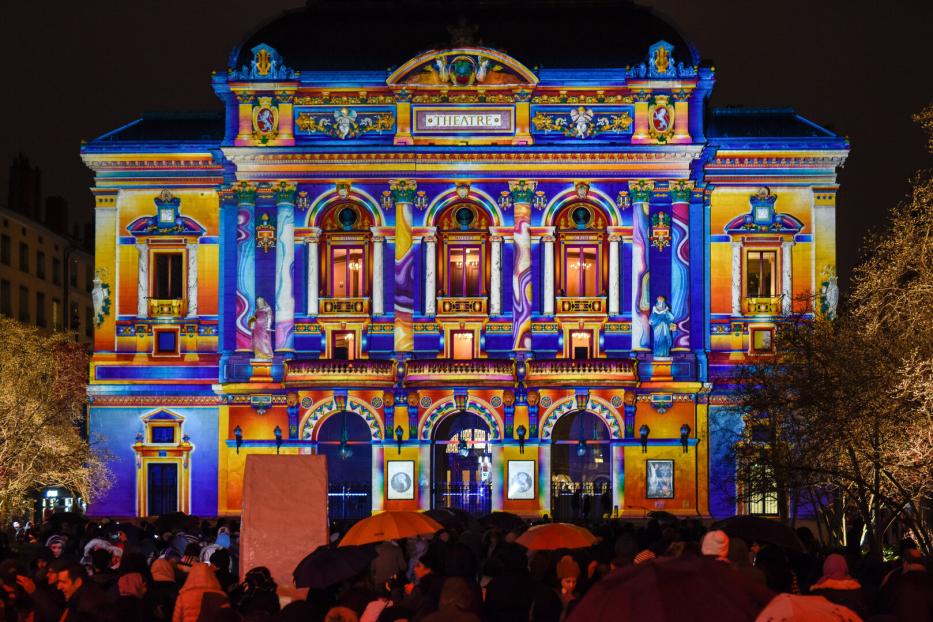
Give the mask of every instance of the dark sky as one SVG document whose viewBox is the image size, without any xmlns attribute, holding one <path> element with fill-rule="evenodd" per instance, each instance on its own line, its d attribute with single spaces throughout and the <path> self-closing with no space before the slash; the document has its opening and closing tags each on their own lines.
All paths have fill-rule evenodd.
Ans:
<svg viewBox="0 0 933 622">
<path fill-rule="evenodd" d="M 923 135 L 909 117 L 933 99 L 933 63 L 930 59 L 933 2 L 926 0 L 875 3 L 840 0 L 785 0 L 781 2 L 642 0 L 672 20 L 718 70 L 712 105 L 792 106 L 807 117 L 850 138 L 853 150 L 840 178 L 837 224 L 840 272 L 844 280 L 857 259 L 861 240 L 868 229 L 882 225 L 886 210 L 905 196 L 909 176 L 918 168 L 930 166 Z M 5 3 L 0 22 L 0 44 L 3 54 L 0 145 L 0 203 L 5 204 L 9 161 L 20 150 L 42 168 L 44 194 L 62 194 L 70 201 L 73 219 L 89 218 L 91 176 L 78 158 L 79 140 L 92 138 L 131 120 L 144 110 L 200 110 L 220 107 L 210 87 L 211 70 L 224 70 L 229 49 L 255 25 L 288 8 L 303 5 L 303 0 L 82 0 L 40 0 Z M 346 24 L 349 45 L 340 53 L 352 53 L 352 20 Z"/>
</svg>

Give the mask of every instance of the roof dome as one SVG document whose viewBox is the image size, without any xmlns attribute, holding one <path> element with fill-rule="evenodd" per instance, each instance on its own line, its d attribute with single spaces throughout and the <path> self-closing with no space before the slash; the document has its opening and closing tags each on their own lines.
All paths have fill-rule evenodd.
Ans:
<svg viewBox="0 0 933 622">
<path fill-rule="evenodd" d="M 623 0 L 452 0 L 437 2 L 429 0 L 309 0 L 305 8 L 286 12 L 252 32 L 231 53 L 228 65 L 235 68 L 250 64 L 252 47 L 264 43 L 276 49 L 288 67 L 297 70 L 375 70 L 395 67 L 426 50 L 466 45 L 489 47 L 507 53 L 529 67 L 562 68 L 597 68 L 633 66 L 646 60 L 649 46 L 662 39 L 673 45 L 673 60 L 691 66 L 699 63 L 697 52 L 675 28 L 648 8 Z"/>
</svg>

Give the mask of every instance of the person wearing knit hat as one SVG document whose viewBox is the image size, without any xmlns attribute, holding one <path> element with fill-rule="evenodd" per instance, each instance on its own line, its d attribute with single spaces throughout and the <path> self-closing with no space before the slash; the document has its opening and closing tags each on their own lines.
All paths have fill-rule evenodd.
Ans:
<svg viewBox="0 0 933 622">
<path fill-rule="evenodd" d="M 569 596 L 575 591 L 579 577 L 581 572 L 580 567 L 574 559 L 569 555 L 564 555 L 557 564 L 557 574 L 560 580 L 562 597 Z"/>
<path fill-rule="evenodd" d="M 844 556 L 837 553 L 829 554 L 823 564 L 823 575 L 810 589 L 810 594 L 821 596 L 834 603 L 848 608 L 864 619 L 869 613 L 868 605 L 861 584 L 849 575 L 847 562 Z"/>
<path fill-rule="evenodd" d="M 640 552 L 634 557 L 634 565 L 640 565 L 650 561 L 656 559 L 656 555 L 649 549 L 645 549 Z"/>
<path fill-rule="evenodd" d="M 703 555 L 714 557 L 718 560 L 728 563 L 729 537 L 724 531 L 718 530 L 708 532 L 704 537 L 701 546 L 701 551 Z"/>
</svg>

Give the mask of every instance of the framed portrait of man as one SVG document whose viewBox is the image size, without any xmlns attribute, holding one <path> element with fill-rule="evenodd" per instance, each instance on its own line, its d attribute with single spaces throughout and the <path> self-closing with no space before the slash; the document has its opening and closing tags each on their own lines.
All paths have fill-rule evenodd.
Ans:
<svg viewBox="0 0 933 622">
<path fill-rule="evenodd" d="M 535 483 L 535 462 L 532 460 L 512 460 L 507 462 L 507 480 L 508 484 L 507 497 L 510 500 L 531 500 L 536 498 Z"/>
<path fill-rule="evenodd" d="M 387 492 L 387 498 L 390 500 L 414 500 L 414 461 L 393 461 L 391 460 L 386 462 L 387 472 L 386 476 Z"/>
<path fill-rule="evenodd" d="M 674 460 L 646 460 L 647 473 L 646 484 L 646 498 L 651 499 L 674 499 Z"/>
</svg>

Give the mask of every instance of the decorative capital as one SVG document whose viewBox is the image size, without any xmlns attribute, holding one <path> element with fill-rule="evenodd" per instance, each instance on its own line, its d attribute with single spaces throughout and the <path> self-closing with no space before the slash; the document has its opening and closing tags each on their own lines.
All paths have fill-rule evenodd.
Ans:
<svg viewBox="0 0 933 622">
<path fill-rule="evenodd" d="M 673 100 L 676 102 L 685 102 L 689 99 L 691 92 L 685 89 L 681 89 L 672 93 Z"/>
<path fill-rule="evenodd" d="M 516 181 L 509 181 L 509 192 L 514 203 L 531 203 L 534 198 L 537 182 L 533 181 L 520 180 Z"/>
<path fill-rule="evenodd" d="M 632 202 L 637 203 L 644 203 L 649 202 L 652 196 L 654 188 L 653 182 L 645 180 L 638 180 L 629 184 L 629 190 Z"/>
<path fill-rule="evenodd" d="M 276 91 L 275 95 L 277 103 L 289 104 L 293 102 L 295 95 L 294 91 Z"/>
<path fill-rule="evenodd" d="M 255 204 L 256 200 L 256 188 L 248 182 L 243 181 L 238 184 L 235 189 L 234 192 L 238 204 Z"/>
<path fill-rule="evenodd" d="M 633 101 L 637 103 L 646 103 L 650 100 L 652 95 L 650 90 L 640 90 L 632 94 Z"/>
<path fill-rule="evenodd" d="M 394 203 L 413 203 L 417 194 L 417 182 L 414 180 L 390 180 L 390 190 L 392 197 Z"/>
<path fill-rule="evenodd" d="M 278 205 L 284 203 L 289 204 L 294 204 L 296 199 L 296 186 L 283 181 L 279 183 L 275 190 L 275 200 Z"/>
<path fill-rule="evenodd" d="M 671 182 L 670 193 L 672 203 L 689 203 L 693 190 L 691 182 L 681 180 Z"/>
</svg>

